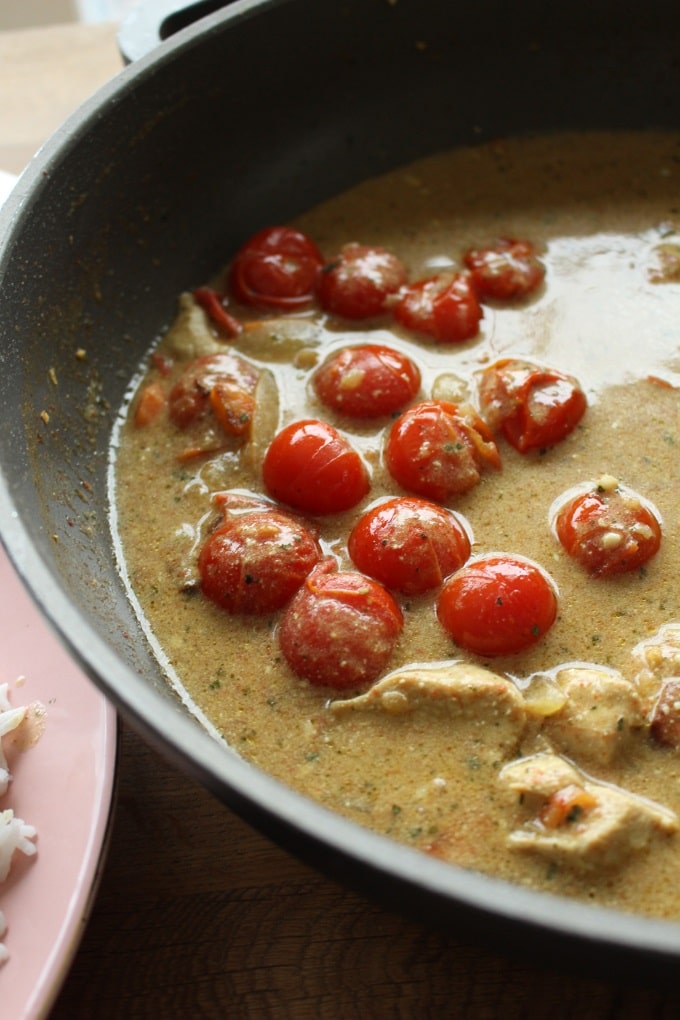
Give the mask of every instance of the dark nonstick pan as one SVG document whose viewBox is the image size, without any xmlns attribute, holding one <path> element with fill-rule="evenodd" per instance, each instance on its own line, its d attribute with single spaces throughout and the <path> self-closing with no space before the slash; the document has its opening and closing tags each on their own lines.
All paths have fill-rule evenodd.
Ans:
<svg viewBox="0 0 680 1020">
<path fill-rule="evenodd" d="M 511 134 L 570 128 L 625 129 L 680 126 L 680 19 L 672 4 L 601 0 L 569 3 L 431 0 L 239 0 L 223 10 L 205 2 L 161 22 L 155 35 L 167 39 L 126 68 L 63 126 L 28 167 L 0 218 L 0 530 L 10 556 L 35 598 L 80 663 L 120 710 L 154 745 L 264 832 L 335 877 L 426 921 L 501 946 L 596 960 L 614 967 L 673 967 L 680 958 L 680 924 L 645 920 L 538 895 L 437 862 L 351 825 L 283 787 L 214 743 L 168 689 L 125 594 L 112 548 L 107 491 L 110 433 L 130 379 L 151 342 L 170 323 L 179 291 L 205 281 L 245 237 L 266 224 L 284 221 L 359 180 L 438 149 Z"/>
</svg>

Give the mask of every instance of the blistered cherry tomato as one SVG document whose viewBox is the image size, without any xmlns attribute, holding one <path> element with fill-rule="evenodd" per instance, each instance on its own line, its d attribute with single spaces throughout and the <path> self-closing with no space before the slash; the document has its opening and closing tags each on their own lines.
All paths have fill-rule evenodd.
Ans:
<svg viewBox="0 0 680 1020">
<path fill-rule="evenodd" d="M 465 341 L 477 335 L 483 313 L 469 275 L 465 273 L 445 273 L 403 286 L 392 308 L 395 319 L 402 325 L 412 331 L 426 334 L 441 343 L 453 343 Z"/>
<path fill-rule="evenodd" d="M 583 566 L 593 576 L 604 577 L 623 573 L 638 569 L 648 562 L 659 550 L 662 534 L 658 512 L 637 494 L 621 485 L 614 479 L 607 477 L 586 491 L 557 501 L 552 510 L 552 524 L 554 532 L 567 553 Z"/>
<path fill-rule="evenodd" d="M 359 455 L 344 436 L 329 424 L 315 419 L 306 419 L 291 423 L 275 436 L 265 455 L 263 463 L 263 479 L 270 494 L 279 501 L 301 510 L 316 514 L 328 514 L 344 511 L 357 504 L 368 492 L 370 485 L 367 471 Z"/>
<path fill-rule="evenodd" d="M 421 594 L 440 585 L 444 578 L 459 568 L 469 557 L 471 548 L 469 532 L 459 515 L 436 504 L 414 497 L 398 497 L 376 505 L 363 514 L 349 535 L 348 550 L 356 566 L 388 587 L 407 595 Z"/>
<path fill-rule="evenodd" d="M 362 319 L 381 315 L 385 310 L 387 299 L 398 291 L 407 278 L 405 268 L 397 256 L 383 248 L 352 243 L 343 246 L 338 256 L 326 265 L 318 280 L 318 298 L 323 308 L 332 314 L 350 319 Z"/>
<path fill-rule="evenodd" d="M 545 278 L 545 266 L 537 255 L 535 246 L 529 241 L 503 238 L 498 240 L 495 245 L 486 248 L 469 250 L 463 256 L 464 265 L 470 270 L 474 287 L 481 300 L 493 300 L 506 301 L 521 300 L 536 290 Z"/>
<path fill-rule="evenodd" d="M 248 240 L 237 253 L 231 265 L 230 276 L 231 287 L 237 300 L 246 304 L 285 309 L 295 309 L 310 303 L 313 299 L 317 278 L 323 264 L 323 258 L 315 243 L 300 231 L 284 226 L 274 226 L 260 231 Z"/>
<path fill-rule="evenodd" d="M 557 596 L 555 586 L 548 574 L 534 562 L 519 556 L 499 554 L 489 554 L 470 561 L 444 583 L 436 610 L 440 622 L 458 646 L 480 656 L 488 657 L 515 654 L 533 645 L 551 628 L 557 614 Z"/>
<path fill-rule="evenodd" d="M 420 373 L 413 361 L 404 354 L 388 346 L 371 344 L 354 347 L 347 347 L 330 357 L 316 372 L 313 379 L 314 388 L 322 402 L 337 412 L 361 418 L 369 418 L 392 414 L 410 402 L 418 392 L 420 385 Z"/>
<path fill-rule="evenodd" d="M 234 353 L 224 352 L 199 357 L 186 368 L 169 394 L 169 413 L 172 421 L 181 428 L 186 428 L 210 411 L 214 413 L 226 431 L 239 435 L 248 431 L 254 407 L 254 393 L 258 378 L 258 370 Z"/>
<path fill-rule="evenodd" d="M 586 397 L 576 379 L 557 370 L 547 368 L 519 359 L 503 359 L 489 366 L 481 375 L 479 389 L 480 406 L 485 419 L 494 431 L 501 431 L 508 442 L 521 453 L 553 446 L 571 433 L 581 419 L 587 407 Z"/>
<path fill-rule="evenodd" d="M 284 656 L 293 671 L 313 684 L 343 689 L 369 684 L 378 677 L 388 663 L 403 625 L 402 613 L 392 596 L 378 582 L 359 573 L 347 571 L 337 571 L 332 561 L 324 561 L 313 569 L 284 612 L 278 631 L 279 643 Z"/>
<path fill-rule="evenodd" d="M 198 563 L 203 593 L 222 608 L 233 614 L 261 614 L 276 610 L 285 605 L 300 587 L 305 578 L 320 559 L 320 549 L 314 537 L 306 527 L 291 516 L 278 510 L 262 510 L 235 515 L 209 535 L 201 550 Z"/>
<path fill-rule="evenodd" d="M 469 408 L 462 408 L 446 401 L 425 401 L 408 409 L 395 422 L 388 437 L 385 449 L 385 462 L 394 480 L 405 489 L 438 502 L 444 502 L 452 496 L 467 491 L 479 482 L 482 470 L 489 468 L 499 469 L 502 464 L 489 427 Z"/>
</svg>

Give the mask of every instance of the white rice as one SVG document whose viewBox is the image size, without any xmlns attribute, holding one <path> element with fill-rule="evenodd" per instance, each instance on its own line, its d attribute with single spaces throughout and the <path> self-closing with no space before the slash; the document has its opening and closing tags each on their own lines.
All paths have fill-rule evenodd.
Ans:
<svg viewBox="0 0 680 1020">
<path fill-rule="evenodd" d="M 17 851 L 29 856 L 36 854 L 36 847 L 33 841 L 36 834 L 35 828 L 27 824 L 21 819 L 16 817 L 11 808 L 0 810 L 0 882 L 4 881 L 9 873 L 13 857 Z M 26 707 L 12 708 L 8 696 L 8 684 L 0 684 L 0 796 L 5 794 L 11 780 L 8 764 L 2 745 L 2 738 L 16 728 L 25 719 Z M 8 953 L 4 943 L 0 941 L 0 967 L 8 958 Z M 6 924 L 4 916 L 0 910 L 0 940 L 5 936 Z"/>
</svg>

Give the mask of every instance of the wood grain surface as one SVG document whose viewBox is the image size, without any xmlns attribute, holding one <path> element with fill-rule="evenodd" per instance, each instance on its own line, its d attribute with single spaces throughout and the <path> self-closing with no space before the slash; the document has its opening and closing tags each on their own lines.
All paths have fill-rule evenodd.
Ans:
<svg viewBox="0 0 680 1020">
<path fill-rule="evenodd" d="M 633 973 L 626 985 L 539 966 L 529 957 L 519 960 L 427 929 L 333 884 L 267 841 L 159 757 L 123 724 L 118 769 L 118 794 L 112 816 L 109 849 L 80 947 L 49 1020 L 128 1018 L 229 1018 L 233 1020 L 375 1020 L 386 1018 L 558 1018 L 627 1020 L 680 1017 L 680 993 L 647 984 Z M 120 68 L 113 25 L 78 26 L 0 33 L 0 169 L 17 172 L 65 117 Z"/>
</svg>

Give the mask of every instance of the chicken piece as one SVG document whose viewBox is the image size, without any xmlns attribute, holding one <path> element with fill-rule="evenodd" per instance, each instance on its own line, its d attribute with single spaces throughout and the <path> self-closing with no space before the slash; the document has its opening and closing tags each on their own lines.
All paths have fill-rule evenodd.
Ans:
<svg viewBox="0 0 680 1020">
<path fill-rule="evenodd" d="M 654 838 L 675 833 L 678 829 L 678 818 L 674 812 L 656 803 L 609 784 L 602 784 L 587 776 L 567 761 L 553 754 L 539 754 L 507 764 L 500 772 L 499 781 L 520 796 L 521 803 L 533 813 L 522 826 L 512 831 L 508 838 L 509 848 L 536 852 L 554 861 L 582 870 L 589 870 L 620 867 L 634 853 L 643 851 Z"/>
<path fill-rule="evenodd" d="M 190 292 L 180 294 L 178 305 L 178 314 L 166 335 L 166 350 L 180 361 L 191 361 L 199 357 L 224 350 L 225 344 L 217 339 L 211 330 L 208 318 L 202 308 L 198 305 Z"/>
<path fill-rule="evenodd" d="M 680 677 L 670 677 L 662 683 L 658 697 L 651 711 L 649 721 L 650 735 L 655 742 L 664 747 L 676 749 L 680 747 Z"/>
<path fill-rule="evenodd" d="M 674 622 L 662 625 L 655 634 L 637 644 L 632 650 L 632 659 L 635 672 L 634 679 L 644 697 L 655 698 L 664 679 L 680 675 L 680 623 Z"/>
<path fill-rule="evenodd" d="M 499 750 L 509 752 L 516 747 L 526 726 L 526 712 L 523 696 L 513 681 L 476 665 L 460 661 L 446 661 L 437 663 L 410 667 L 393 672 L 378 682 L 366 693 L 350 699 L 334 701 L 328 706 L 336 714 L 372 710 L 392 715 L 402 715 L 415 712 L 446 713 L 452 717 L 472 724 L 486 745 L 492 744 Z"/>
<path fill-rule="evenodd" d="M 601 764 L 611 763 L 630 740 L 633 733 L 642 727 L 643 717 L 639 695 L 634 685 L 615 671 L 593 666 L 577 666 L 560 669 L 554 678 L 566 697 L 562 709 L 544 720 L 543 732 L 549 741 L 571 757 Z"/>
</svg>

